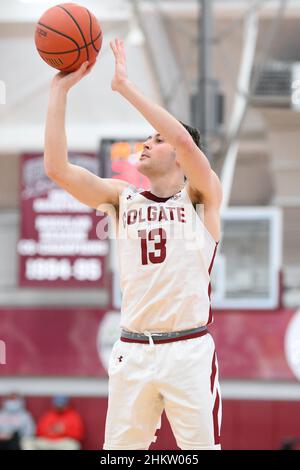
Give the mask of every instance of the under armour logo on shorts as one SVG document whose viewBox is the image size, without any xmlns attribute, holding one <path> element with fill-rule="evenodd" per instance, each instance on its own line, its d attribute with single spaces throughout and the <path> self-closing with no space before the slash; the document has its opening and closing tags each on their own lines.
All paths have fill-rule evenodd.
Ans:
<svg viewBox="0 0 300 470">
<path fill-rule="evenodd" d="M 123 358 L 123 356 L 119 356 L 118 359 L 119 362 L 122 362 Z"/>
</svg>

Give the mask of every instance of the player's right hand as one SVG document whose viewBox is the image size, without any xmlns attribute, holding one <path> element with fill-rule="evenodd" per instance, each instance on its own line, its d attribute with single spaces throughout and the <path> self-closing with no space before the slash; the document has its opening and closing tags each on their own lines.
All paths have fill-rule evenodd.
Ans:
<svg viewBox="0 0 300 470">
<path fill-rule="evenodd" d="M 117 38 L 110 42 L 110 46 L 113 52 L 115 59 L 115 71 L 114 76 L 111 83 L 111 87 L 113 91 L 118 91 L 119 87 L 125 82 L 128 81 L 127 67 L 126 62 L 126 56 L 125 52 L 124 41 Z"/>
<path fill-rule="evenodd" d="M 92 69 L 94 64 L 90 65 L 88 61 L 85 61 L 80 67 L 79 69 L 73 72 L 68 73 L 60 72 L 53 77 L 51 85 L 51 89 L 55 90 L 58 89 L 62 90 L 66 92 L 77 83 L 84 77 L 89 74 Z"/>
</svg>

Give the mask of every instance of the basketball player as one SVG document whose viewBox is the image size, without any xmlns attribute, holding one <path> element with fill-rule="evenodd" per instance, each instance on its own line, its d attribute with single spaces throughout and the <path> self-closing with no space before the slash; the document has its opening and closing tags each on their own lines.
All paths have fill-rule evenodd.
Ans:
<svg viewBox="0 0 300 470">
<path fill-rule="evenodd" d="M 80 201 L 95 209 L 106 203 L 116 207 L 119 230 L 119 257 L 122 294 L 121 325 L 121 338 L 114 344 L 109 365 L 109 403 L 106 422 L 104 449 L 134 450 L 148 449 L 160 424 L 161 412 L 165 410 L 180 449 L 220 449 L 221 401 L 218 380 L 218 368 L 214 342 L 207 329 L 212 320 L 210 304 L 210 275 L 220 235 L 220 218 L 221 188 L 219 180 L 199 146 L 199 131 L 182 124 L 166 111 L 143 96 L 128 79 L 123 41 L 116 39 L 110 43 L 115 59 L 115 72 L 111 87 L 132 104 L 156 130 L 145 142 L 137 167 L 139 171 L 150 179 L 151 185 L 150 191 L 133 187 L 121 180 L 100 178 L 86 170 L 68 162 L 65 129 L 65 114 L 67 91 L 90 71 L 86 62 L 79 70 L 67 75 L 57 74 L 52 82 L 45 134 L 45 170 L 49 177 Z M 195 213 L 194 206 L 200 203 L 204 205 L 204 222 L 197 214 L 195 228 L 184 233 Z"/>
</svg>

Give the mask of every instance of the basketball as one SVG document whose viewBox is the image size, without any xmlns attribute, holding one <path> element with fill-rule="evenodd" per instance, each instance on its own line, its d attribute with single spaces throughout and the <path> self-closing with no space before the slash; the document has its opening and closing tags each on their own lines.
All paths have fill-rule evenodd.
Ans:
<svg viewBox="0 0 300 470">
<path fill-rule="evenodd" d="M 40 56 L 48 65 L 64 72 L 71 72 L 77 70 L 83 62 L 88 61 L 91 65 L 95 62 L 102 45 L 102 29 L 96 17 L 85 7 L 72 3 L 62 3 L 47 10 L 40 18 L 36 26 L 35 35 L 35 44 Z"/>
</svg>

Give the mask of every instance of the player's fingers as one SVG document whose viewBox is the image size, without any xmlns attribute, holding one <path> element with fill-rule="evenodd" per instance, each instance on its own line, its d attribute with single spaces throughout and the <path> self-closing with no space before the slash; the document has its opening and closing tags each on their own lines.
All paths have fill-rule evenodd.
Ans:
<svg viewBox="0 0 300 470">
<path fill-rule="evenodd" d="M 55 77 L 59 78 L 63 78 L 66 74 L 63 72 L 59 72 L 57 73 L 56 73 Z"/>
<path fill-rule="evenodd" d="M 66 78 L 69 83 L 75 84 L 80 80 L 82 79 L 86 72 L 87 66 L 88 68 L 89 62 L 87 61 L 81 64 L 81 65 L 76 71 L 69 73 L 66 74 L 67 78 Z"/>
<path fill-rule="evenodd" d="M 126 56 L 125 49 L 124 40 L 121 40 L 121 44 L 120 42 L 123 57 L 125 58 Z"/>
<path fill-rule="evenodd" d="M 115 52 L 118 52 L 118 45 L 117 40 L 116 38 L 112 40 L 111 43 L 113 48 Z"/>
<path fill-rule="evenodd" d="M 83 77 L 84 77 L 90 73 L 93 68 L 95 64 L 95 63 L 91 64 L 87 67 L 87 68 L 83 75 Z"/>
<path fill-rule="evenodd" d="M 112 48 L 116 62 L 118 60 L 119 56 L 118 50 L 115 44 L 113 44 Z"/>
<path fill-rule="evenodd" d="M 120 44 L 120 40 L 117 38 L 116 38 L 113 43 L 113 49 L 116 61 L 120 62 L 122 60 L 123 56 L 122 49 Z"/>
<path fill-rule="evenodd" d="M 122 43 L 120 39 L 118 37 L 116 40 L 117 48 L 119 55 L 122 55 Z"/>
<path fill-rule="evenodd" d="M 84 77 L 87 71 L 89 66 L 89 62 L 87 61 L 85 61 L 78 70 L 78 74 L 76 78 L 79 80 Z"/>
<path fill-rule="evenodd" d="M 117 50 L 116 46 L 115 41 L 111 40 L 110 42 L 110 46 L 116 58 Z"/>
<path fill-rule="evenodd" d="M 73 77 L 77 79 L 79 79 L 85 72 L 90 62 L 86 61 L 81 64 L 81 66 L 74 72 L 73 73 Z"/>
</svg>

